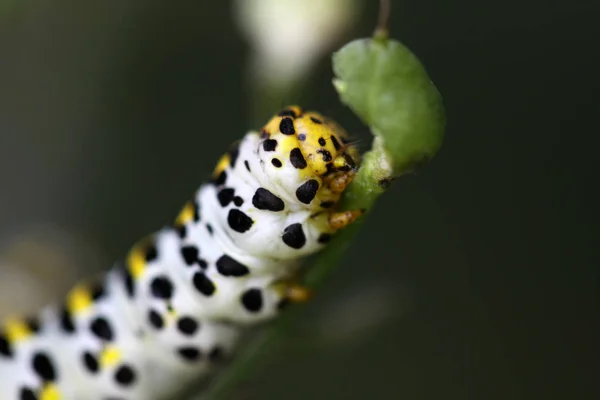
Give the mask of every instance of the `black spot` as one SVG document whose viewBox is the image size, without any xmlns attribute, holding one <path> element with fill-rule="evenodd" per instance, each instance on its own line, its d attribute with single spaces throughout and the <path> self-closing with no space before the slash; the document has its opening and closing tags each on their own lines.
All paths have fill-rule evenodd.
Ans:
<svg viewBox="0 0 600 400">
<path fill-rule="evenodd" d="M 295 134 L 295 131 L 293 121 L 291 118 L 283 118 L 280 123 L 279 128 L 280 132 L 285 135 L 291 135 Z"/>
<path fill-rule="evenodd" d="M 262 293 L 260 289 L 256 288 L 251 288 L 244 292 L 244 293 L 241 297 L 241 301 L 243 305 L 248 311 L 253 312 L 258 312 L 261 310 L 263 303 Z"/>
<path fill-rule="evenodd" d="M 68 307 L 64 306 L 61 313 L 60 322 L 61 327 L 64 331 L 68 333 L 72 333 L 75 331 L 75 327 L 73 319 L 71 314 L 67 308 Z"/>
<path fill-rule="evenodd" d="M 318 143 L 322 146 L 325 146 L 326 145 L 326 141 L 325 139 L 321 137 L 321 138 L 318 139 Z"/>
<path fill-rule="evenodd" d="M 196 246 L 190 245 L 181 248 L 181 254 L 185 262 L 188 266 L 195 264 L 198 259 L 199 254 L 199 250 Z"/>
<path fill-rule="evenodd" d="M 6 357 L 12 357 L 13 353 L 9 343 L 8 340 L 4 334 L 0 334 L 0 355 L 2 355 Z"/>
<path fill-rule="evenodd" d="M 276 167 L 277 168 L 281 168 L 282 166 L 282 162 L 277 158 L 273 158 L 271 161 L 272 165 Z"/>
<path fill-rule="evenodd" d="M 149 244 L 145 250 L 145 261 L 147 262 L 151 262 L 155 260 L 158 256 L 157 248 L 156 248 L 155 244 L 151 243 L 153 244 Z"/>
<path fill-rule="evenodd" d="M 173 286 L 170 280 L 165 276 L 157 276 L 152 280 L 151 285 L 151 291 L 154 297 L 165 299 L 171 299 L 173 292 Z"/>
<path fill-rule="evenodd" d="M 190 336 L 194 334 L 197 330 L 198 329 L 198 325 L 197 321 L 190 317 L 183 317 L 178 320 L 177 327 L 179 331 L 185 335 Z"/>
<path fill-rule="evenodd" d="M 356 164 L 353 158 L 348 154 L 344 154 L 344 159 L 348 165 L 352 168 L 355 168 L 356 166 Z"/>
<path fill-rule="evenodd" d="M 237 196 L 235 196 L 233 200 L 234 205 L 237 207 L 241 207 L 243 205 L 244 201 L 241 197 Z"/>
<path fill-rule="evenodd" d="M 193 277 L 193 283 L 195 287 L 198 291 L 206 296 L 212 296 L 215 291 L 215 287 L 213 282 L 202 272 L 196 272 Z"/>
<path fill-rule="evenodd" d="M 288 116 L 294 118 L 298 117 L 297 116 L 294 110 L 290 109 L 285 109 L 281 111 L 277 114 L 277 115 L 281 117 Z"/>
<path fill-rule="evenodd" d="M 122 273 L 123 278 L 127 295 L 131 298 L 134 296 L 135 292 L 135 287 L 133 278 L 128 268 L 124 265 L 123 264 L 120 268 Z"/>
<path fill-rule="evenodd" d="M 322 175 L 326 176 L 333 172 L 334 172 L 334 168 L 333 163 L 327 163 L 326 165 L 327 171 Z"/>
<path fill-rule="evenodd" d="M 31 389 L 26 387 L 22 387 L 20 391 L 19 396 L 19 400 L 38 400 L 38 398 L 34 391 Z"/>
<path fill-rule="evenodd" d="M 335 203 L 332 201 L 322 201 L 320 204 L 321 207 L 324 208 L 331 208 Z"/>
<path fill-rule="evenodd" d="M 111 341 L 114 337 L 112 329 L 106 318 L 101 316 L 96 318 L 91 322 L 90 327 L 91 331 L 99 338 L 107 341 Z"/>
<path fill-rule="evenodd" d="M 243 276 L 249 274 L 249 269 L 244 265 L 239 262 L 233 258 L 225 254 L 220 257 L 216 262 L 216 266 L 219 273 L 225 276 L 231 276 L 238 277 Z"/>
<path fill-rule="evenodd" d="M 181 225 L 179 226 L 175 226 L 174 229 L 176 230 L 177 234 L 180 239 L 184 239 L 186 237 L 187 233 L 187 229 L 185 225 Z"/>
<path fill-rule="evenodd" d="M 249 173 L 250 172 L 251 172 L 250 166 L 248 160 L 245 160 L 244 163 L 245 167 Z"/>
<path fill-rule="evenodd" d="M 297 188 L 296 192 L 296 196 L 299 201 L 305 204 L 309 204 L 314 198 L 319 188 L 319 182 L 314 179 L 310 179 Z"/>
<path fill-rule="evenodd" d="M 301 134 L 298 135 L 298 140 L 301 141 L 305 141 L 306 139 L 306 134 L 301 133 Z"/>
<path fill-rule="evenodd" d="M 200 220 L 200 206 L 199 204 L 195 199 L 193 203 L 194 210 L 194 214 L 193 218 L 194 222 L 199 222 Z M 225 174 L 225 172 L 222 173 Z M 223 182 L 224 184 L 224 179 Z"/>
<path fill-rule="evenodd" d="M 230 188 L 223 188 L 225 189 L 221 189 L 217 194 L 217 197 L 219 202 L 222 207 L 226 207 L 233 199 L 235 193 L 234 189 Z"/>
<path fill-rule="evenodd" d="M 227 174 L 225 170 L 223 170 L 213 181 L 217 186 L 222 185 L 225 183 L 227 176 Z"/>
<path fill-rule="evenodd" d="M 105 292 L 104 285 L 102 281 L 96 281 L 91 284 L 90 288 L 92 299 L 95 301 L 97 301 L 105 296 Z"/>
<path fill-rule="evenodd" d="M 284 210 L 285 206 L 283 200 L 268 190 L 264 188 L 258 188 L 253 196 L 252 203 L 257 209 L 262 210 L 266 210 L 276 212 Z"/>
<path fill-rule="evenodd" d="M 208 263 L 203 259 L 199 258 L 197 261 L 198 266 L 203 269 L 206 269 L 208 267 Z"/>
<path fill-rule="evenodd" d="M 269 137 L 270 135 L 265 129 L 261 129 L 260 133 L 260 137 L 261 139 L 265 139 Z"/>
<path fill-rule="evenodd" d="M 212 236 L 214 232 L 213 229 L 212 225 L 208 223 L 206 225 L 207 232 Z"/>
<path fill-rule="evenodd" d="M 294 167 L 298 169 L 302 169 L 306 168 L 307 164 L 305 159 L 302 153 L 299 148 L 295 148 L 291 150 L 290 155 L 290 161 Z"/>
<path fill-rule="evenodd" d="M 228 223 L 230 228 L 239 233 L 243 233 L 250 229 L 254 223 L 250 217 L 243 212 L 237 209 L 231 209 L 228 214 Z"/>
<path fill-rule="evenodd" d="M 306 239 L 301 223 L 295 223 L 286 227 L 283 234 L 282 239 L 284 243 L 290 247 L 295 249 L 299 249 L 303 247 L 306 243 Z"/>
<path fill-rule="evenodd" d="M 177 350 L 180 356 L 186 360 L 189 361 L 195 361 L 200 359 L 201 355 L 200 351 L 196 348 L 192 347 L 182 347 Z"/>
<path fill-rule="evenodd" d="M 230 157 L 230 162 L 231 168 L 234 168 L 239 155 L 239 148 L 240 142 L 238 141 L 234 143 L 233 143 L 228 152 L 228 153 Z"/>
<path fill-rule="evenodd" d="M 99 364 L 97 359 L 94 355 L 87 351 L 83 353 L 83 357 L 82 359 L 83 363 L 88 371 L 94 374 L 98 372 L 99 370 Z"/>
<path fill-rule="evenodd" d="M 332 160 L 333 158 L 330 152 L 324 149 L 317 149 L 317 153 L 318 153 L 322 154 L 322 158 L 324 162 L 328 162 Z"/>
<path fill-rule="evenodd" d="M 340 149 L 341 147 L 340 143 L 339 142 L 336 137 L 337 136 L 332 135 L 330 138 L 333 144 L 336 151 Z"/>
<path fill-rule="evenodd" d="M 318 243 L 324 244 L 329 242 L 330 241 L 332 237 L 330 234 L 324 233 L 320 235 L 318 239 Z"/>
<path fill-rule="evenodd" d="M 148 320 L 151 325 L 152 326 L 156 329 L 158 330 L 163 328 L 164 326 L 164 321 L 162 317 L 158 312 L 153 309 L 150 309 L 148 313 Z"/>
<path fill-rule="evenodd" d="M 129 386 L 133 384 L 136 378 L 134 370 L 128 365 L 121 365 L 117 370 L 114 377 L 117 383 L 123 386 Z"/>
<path fill-rule="evenodd" d="M 29 329 L 34 333 L 38 333 L 40 329 L 39 321 L 35 318 L 33 317 L 29 317 L 31 318 L 27 318 L 27 319 L 25 322 Z"/>
<path fill-rule="evenodd" d="M 317 124 L 322 124 L 322 121 L 316 118 L 312 117 L 310 117 L 311 121 Z"/>
<path fill-rule="evenodd" d="M 268 139 L 263 142 L 263 148 L 265 152 L 275 151 L 276 148 L 278 143 L 276 140 L 272 139 Z"/>
<path fill-rule="evenodd" d="M 209 352 L 208 357 L 211 362 L 218 362 L 224 359 L 224 351 L 220 346 L 216 346 Z"/>
<path fill-rule="evenodd" d="M 47 355 L 41 352 L 37 352 L 39 353 L 35 353 L 32 359 L 32 367 L 35 372 L 42 380 L 51 382 L 56 380 L 57 375 L 55 369 L 52 363 Z"/>
</svg>

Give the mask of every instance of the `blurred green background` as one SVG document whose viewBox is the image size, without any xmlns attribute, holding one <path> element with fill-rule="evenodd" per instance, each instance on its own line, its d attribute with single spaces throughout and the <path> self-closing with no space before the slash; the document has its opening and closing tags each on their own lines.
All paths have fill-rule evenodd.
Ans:
<svg viewBox="0 0 600 400">
<path fill-rule="evenodd" d="M 475 1 L 408 0 L 393 2 L 392 33 L 419 56 L 445 99 L 448 122 L 446 141 L 435 160 L 417 175 L 404 177 L 384 196 L 345 262 L 297 322 L 297 333 L 240 388 L 240 398 L 333 399 L 566 399 L 598 399 L 598 260 L 593 243 L 598 236 L 596 187 L 598 78 L 598 3 L 581 1 Z M 0 234 L 0 313 L 33 308 L 64 290 L 77 278 L 101 271 L 121 256 L 135 240 L 169 222 L 231 142 L 278 110 L 263 107 L 298 103 L 336 118 L 357 138 L 368 139 L 368 132 L 335 97 L 327 52 L 294 90 L 259 95 L 246 70 L 251 50 L 234 17 L 236 2 L 106 0 L 101 2 L 21 0 L 0 2 Z M 343 5 L 359 11 L 327 50 L 333 50 L 352 38 L 370 35 L 376 19 L 377 1 L 356 0 Z"/>
</svg>

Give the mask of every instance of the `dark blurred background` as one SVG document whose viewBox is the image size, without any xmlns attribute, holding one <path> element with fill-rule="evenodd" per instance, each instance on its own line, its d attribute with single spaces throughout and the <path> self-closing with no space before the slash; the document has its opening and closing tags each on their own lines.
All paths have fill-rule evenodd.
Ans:
<svg viewBox="0 0 600 400">
<path fill-rule="evenodd" d="M 435 160 L 417 175 L 400 178 L 381 201 L 346 260 L 297 322 L 297 333 L 242 386 L 243 398 L 330 399 L 587 399 L 598 398 L 598 260 L 592 243 L 598 238 L 596 185 L 598 81 L 599 3 L 582 1 L 476 1 L 408 0 L 393 2 L 392 32 L 420 57 L 445 99 L 448 122 L 446 141 Z M 209 172 L 228 144 L 287 103 L 298 103 L 334 117 L 359 138 L 368 138 L 368 131 L 338 101 L 332 86 L 329 52 L 353 38 L 370 35 L 376 19 L 377 1 L 321 1 L 333 9 L 330 33 L 326 25 L 316 61 L 289 89 L 266 90 L 248 71 L 254 46 L 247 29 L 240 29 L 240 2 L 106 0 L 102 2 L 20 0 L 1 0 L 0 23 L 0 313 L 32 309 L 67 289 L 76 279 L 108 268 L 136 239 L 167 223 Z M 299 11 L 272 8 L 283 27 Z M 304 22 L 308 27 L 322 13 L 315 5 Z M 356 11 L 337 21 L 340 10 Z"/>
</svg>

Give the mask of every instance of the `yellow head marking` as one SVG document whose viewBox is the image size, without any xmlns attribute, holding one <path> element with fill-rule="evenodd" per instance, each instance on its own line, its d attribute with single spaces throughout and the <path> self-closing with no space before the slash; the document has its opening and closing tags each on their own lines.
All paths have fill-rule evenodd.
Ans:
<svg viewBox="0 0 600 400">
<path fill-rule="evenodd" d="M 20 318 L 14 317 L 8 317 L 5 321 L 4 326 L 4 330 L 8 341 L 12 343 L 22 341 L 32 336 L 33 333 L 29 325 L 25 321 Z"/>
<path fill-rule="evenodd" d="M 126 261 L 129 271 L 134 279 L 138 279 L 142 274 L 145 268 L 146 264 L 144 248 L 143 244 L 136 244 L 129 253 Z"/>
<path fill-rule="evenodd" d="M 59 392 L 57 387 L 53 384 L 51 383 L 46 383 L 40 393 L 39 398 L 41 400 L 60 400 L 61 398 L 60 392 Z"/>
<path fill-rule="evenodd" d="M 100 364 L 102 368 L 113 366 L 117 364 L 121 359 L 121 352 L 114 346 L 109 345 L 101 351 L 100 358 Z"/>
<path fill-rule="evenodd" d="M 82 313 L 91 307 L 93 303 L 92 295 L 88 287 L 82 284 L 79 284 L 72 289 L 69 293 L 67 297 L 67 308 L 70 312 L 74 314 L 78 314 Z"/>
</svg>

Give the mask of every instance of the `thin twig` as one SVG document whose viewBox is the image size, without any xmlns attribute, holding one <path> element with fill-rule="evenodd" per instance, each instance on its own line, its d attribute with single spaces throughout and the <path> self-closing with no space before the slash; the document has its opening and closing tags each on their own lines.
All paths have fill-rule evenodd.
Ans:
<svg viewBox="0 0 600 400">
<path fill-rule="evenodd" d="M 376 28 L 374 32 L 374 37 L 377 38 L 386 39 L 389 35 L 389 21 L 391 10 L 391 0 L 380 0 L 379 14 L 378 18 L 378 22 Z"/>
</svg>

